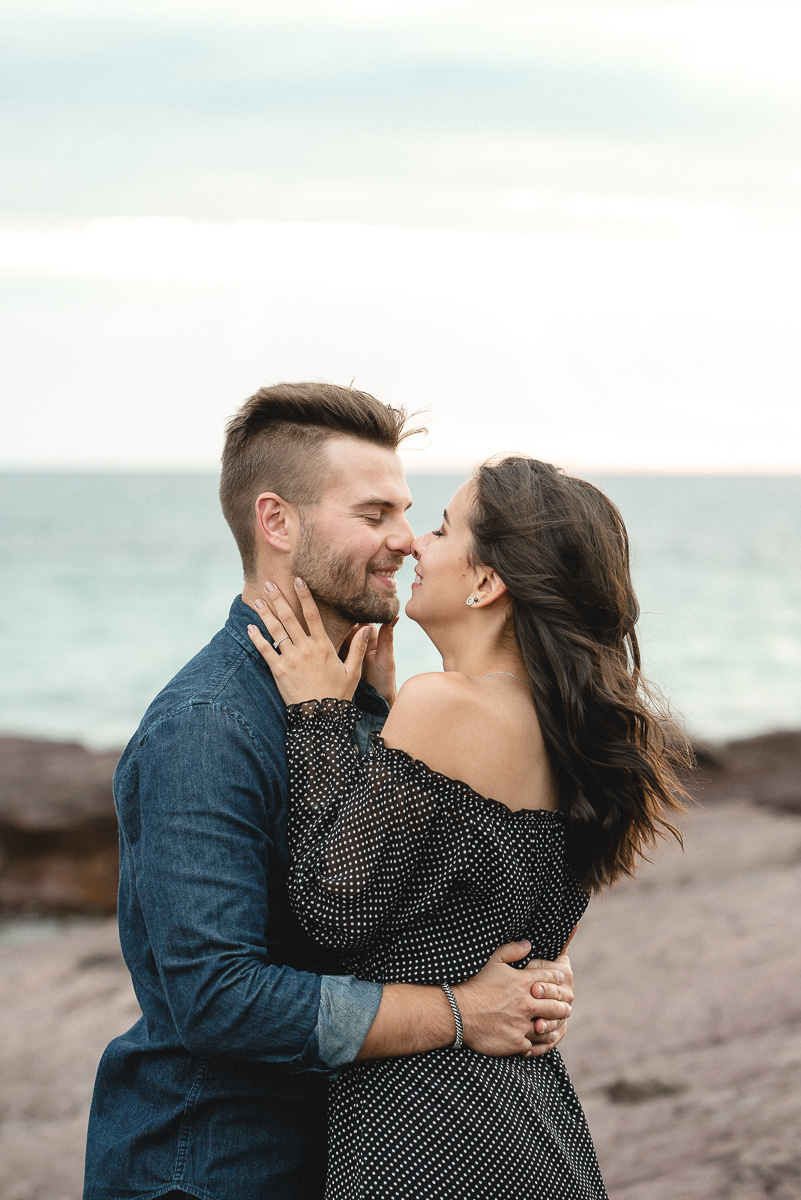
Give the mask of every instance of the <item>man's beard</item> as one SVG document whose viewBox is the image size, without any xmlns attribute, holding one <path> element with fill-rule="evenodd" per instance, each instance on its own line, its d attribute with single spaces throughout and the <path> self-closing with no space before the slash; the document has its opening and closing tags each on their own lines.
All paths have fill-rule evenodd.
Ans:
<svg viewBox="0 0 801 1200">
<path fill-rule="evenodd" d="M 368 623 L 386 623 L 398 616 L 399 600 L 395 591 L 379 594 L 370 587 L 370 572 L 396 568 L 402 565 L 402 557 L 377 559 L 364 564 L 354 563 L 346 554 L 320 542 L 312 523 L 307 520 L 301 522 L 300 539 L 292 564 L 293 576 L 302 578 L 313 593 L 316 601 L 332 608 L 351 624 Z"/>
</svg>

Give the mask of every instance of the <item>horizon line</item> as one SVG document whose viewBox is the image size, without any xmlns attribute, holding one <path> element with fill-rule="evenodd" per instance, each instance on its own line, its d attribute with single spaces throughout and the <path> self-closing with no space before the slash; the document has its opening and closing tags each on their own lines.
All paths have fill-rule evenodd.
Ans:
<svg viewBox="0 0 801 1200">
<path fill-rule="evenodd" d="M 560 464 L 566 471 L 606 474 L 625 476 L 777 478 L 801 478 L 801 464 L 794 466 L 721 466 L 712 464 L 704 466 L 687 465 L 639 466 L 616 463 L 572 463 Z M 0 461 L 0 475 L 218 475 L 221 468 L 217 465 L 163 464 L 4 464 Z M 482 459 L 460 462 L 443 462 L 427 465 L 404 465 L 406 476 L 454 475 L 472 471 Z"/>
</svg>

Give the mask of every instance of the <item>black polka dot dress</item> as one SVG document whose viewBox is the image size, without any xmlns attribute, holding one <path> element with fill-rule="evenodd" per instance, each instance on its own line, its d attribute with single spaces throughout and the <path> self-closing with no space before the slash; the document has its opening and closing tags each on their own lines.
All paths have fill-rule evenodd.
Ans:
<svg viewBox="0 0 801 1200">
<path fill-rule="evenodd" d="M 360 757 L 350 737 L 361 712 L 351 703 L 325 699 L 288 708 L 288 749 L 291 794 L 289 826 L 291 852 L 290 896 L 300 920 L 315 939 L 339 949 L 349 972 L 377 982 L 458 983 L 479 971 L 499 944 L 524 937 L 532 940 L 532 956 L 556 958 L 588 902 L 566 865 L 564 818 L 547 810 L 511 810 L 372 737 L 370 752 Z M 558 1050 L 536 1059 L 484 1057 L 463 1046 L 405 1057 L 350 1064 L 331 1087 L 330 1158 L 326 1200 L 427 1200 L 440 1197 L 491 1200 L 602 1200 L 606 1195 L 587 1124 Z"/>
</svg>

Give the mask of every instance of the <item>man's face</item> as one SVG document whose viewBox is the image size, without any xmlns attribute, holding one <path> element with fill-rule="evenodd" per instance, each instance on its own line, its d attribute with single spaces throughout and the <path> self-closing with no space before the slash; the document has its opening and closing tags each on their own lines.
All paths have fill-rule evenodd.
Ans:
<svg viewBox="0 0 801 1200">
<path fill-rule="evenodd" d="M 398 614 L 399 604 L 394 577 L 410 550 L 413 533 L 405 515 L 412 501 L 397 453 L 351 437 L 336 437 L 325 447 L 330 471 L 320 503 L 302 513 L 300 538 L 292 563 L 292 573 L 304 579 L 318 601 L 331 607 L 351 623 L 388 622 Z"/>
</svg>

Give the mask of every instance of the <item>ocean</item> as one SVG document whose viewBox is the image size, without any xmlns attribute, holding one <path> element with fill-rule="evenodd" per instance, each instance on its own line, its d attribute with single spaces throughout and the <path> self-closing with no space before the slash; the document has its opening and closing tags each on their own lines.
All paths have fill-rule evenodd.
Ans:
<svg viewBox="0 0 801 1200">
<path fill-rule="evenodd" d="M 238 554 L 218 507 L 215 473 L 42 473 L 0 472 L 0 733 L 76 740 L 101 749 L 125 745 L 152 696 L 219 628 L 242 581 Z M 801 477 L 614 475 L 587 475 L 620 506 L 632 540 L 635 582 L 642 607 L 640 632 L 645 674 L 664 691 L 692 737 L 711 742 L 801 725 Z M 464 476 L 460 474 L 409 475 L 413 497 L 412 524 L 420 532 L 439 524 L 441 511 Z M 395 633 L 400 678 L 440 667 L 439 656 L 416 625 L 402 619 Z M 409 564 L 398 579 L 401 599 L 408 597 L 413 568 Z"/>
</svg>

